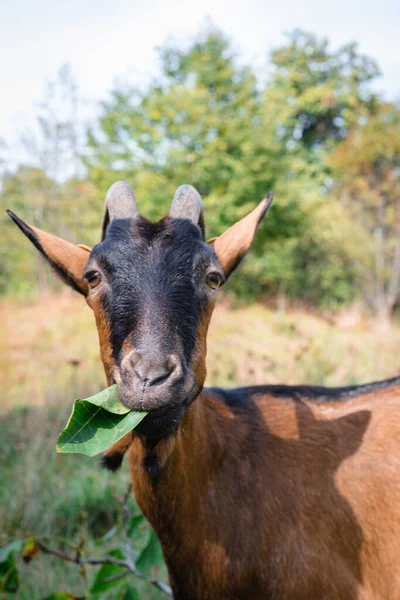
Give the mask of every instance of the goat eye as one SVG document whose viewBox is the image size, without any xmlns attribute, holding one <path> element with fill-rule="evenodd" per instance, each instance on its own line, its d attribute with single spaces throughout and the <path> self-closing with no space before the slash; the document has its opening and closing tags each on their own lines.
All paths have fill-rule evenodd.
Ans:
<svg viewBox="0 0 400 600">
<path fill-rule="evenodd" d="M 208 286 L 212 289 L 217 289 L 221 286 L 222 280 L 219 274 L 217 273 L 209 273 L 207 276 L 207 282 Z"/>
<path fill-rule="evenodd" d="M 101 276 L 99 272 L 92 272 L 94 273 L 90 273 L 87 277 L 87 280 L 90 288 L 94 288 L 99 284 L 101 280 Z"/>
</svg>

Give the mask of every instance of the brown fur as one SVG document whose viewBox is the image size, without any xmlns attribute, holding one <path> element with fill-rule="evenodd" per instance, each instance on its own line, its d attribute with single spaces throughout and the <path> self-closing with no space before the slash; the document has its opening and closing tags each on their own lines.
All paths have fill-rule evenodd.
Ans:
<svg viewBox="0 0 400 600">
<path fill-rule="evenodd" d="M 110 342 L 110 325 L 105 312 L 98 298 L 92 298 L 88 303 L 94 312 L 99 339 L 100 350 L 100 354 L 108 384 L 110 382 L 110 378 L 113 373 L 114 361 L 112 354 L 112 350 Z"/>
<path fill-rule="evenodd" d="M 255 209 L 228 229 L 220 236 L 216 238 L 212 238 L 209 242 L 213 247 L 218 257 L 221 266 L 227 278 L 238 265 L 247 252 L 252 242 L 256 230 L 272 203 L 273 195 L 269 193 L 258 205 Z"/>
<path fill-rule="evenodd" d="M 196 381 L 199 390 L 202 390 L 206 377 L 207 371 L 206 364 L 207 342 L 207 334 L 213 310 L 215 306 L 215 302 L 209 302 L 207 307 L 197 328 L 196 337 L 196 344 L 191 363 L 191 367 L 195 373 Z"/>
<path fill-rule="evenodd" d="M 90 250 L 88 247 L 83 248 L 82 245 L 75 245 L 69 242 L 33 226 L 30 227 L 37 237 L 45 253 L 54 264 L 62 268 L 68 264 L 68 271 L 78 286 L 85 294 L 87 291 L 87 282 L 81 278 L 85 267 L 88 261 Z"/>
<path fill-rule="evenodd" d="M 306 399 L 277 398 L 263 394 L 254 394 L 250 402 L 230 407 L 215 393 L 206 390 L 188 410 L 175 436 L 162 441 L 153 451 L 162 469 L 154 482 L 142 466 L 149 449 L 144 440 L 135 434 L 129 455 L 133 487 L 139 505 L 153 526 L 161 542 L 176 598 L 197 600 L 272 599 L 303 600 L 334 599 L 397 600 L 400 596 L 400 573 L 397 565 L 400 548 L 400 486 L 397 480 L 400 463 L 400 436 L 399 419 L 400 385 L 386 390 L 362 395 L 346 400 L 320 402 Z"/>
</svg>

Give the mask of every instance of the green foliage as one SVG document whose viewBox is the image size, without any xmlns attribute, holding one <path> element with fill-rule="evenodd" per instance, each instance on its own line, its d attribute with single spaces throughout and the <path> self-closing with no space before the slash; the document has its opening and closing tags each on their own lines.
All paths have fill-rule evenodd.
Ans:
<svg viewBox="0 0 400 600">
<path fill-rule="evenodd" d="M 18 573 L 15 563 L 14 552 L 20 551 L 23 543 L 19 540 L 15 540 L 0 549 L 0 592 L 16 592 L 18 589 L 19 580 Z"/>
<path fill-rule="evenodd" d="M 286 141 L 288 149 L 308 151 L 315 155 L 315 149 L 323 147 L 328 150 L 344 138 L 360 116 L 368 114 L 375 106 L 378 100 L 366 85 L 380 73 L 374 60 L 358 53 L 356 43 L 347 44 L 335 51 L 330 50 L 328 41 L 301 30 L 296 30 L 288 35 L 288 44 L 274 51 L 271 58 L 274 69 L 271 85 L 266 90 L 267 108 L 271 101 L 280 107 L 280 117 L 277 123 L 279 137 Z"/>
<path fill-rule="evenodd" d="M 86 399 L 85 401 L 94 405 L 102 408 L 111 413 L 118 415 L 123 415 L 129 412 L 131 410 L 123 405 L 120 400 L 118 394 L 118 386 L 115 384 Z"/>
<path fill-rule="evenodd" d="M 128 585 L 125 589 L 122 590 L 122 594 L 121 595 L 120 600 L 140 600 L 140 597 L 138 592 L 136 588 L 135 589 L 132 585 Z"/>
<path fill-rule="evenodd" d="M 275 184 L 276 178 L 271 160 L 277 165 L 277 159 L 264 143 L 257 121 L 261 99 L 254 74 L 247 68 L 238 67 L 226 39 L 217 32 L 213 31 L 197 40 L 186 52 L 171 46 L 160 51 L 162 79 L 152 84 L 144 91 L 129 87 L 114 90 L 109 101 L 103 104 L 103 111 L 97 127 L 90 133 L 87 160 L 90 176 L 104 191 L 117 176 L 125 177 L 134 183 L 143 213 L 151 218 L 160 217 L 167 212 L 176 187 L 187 180 L 196 187 L 205 198 L 208 225 L 211 236 L 220 233 L 239 216 L 245 215 L 244 201 L 250 207 Z M 259 152 L 259 161 L 253 161 L 257 145 L 267 154 Z"/>
<path fill-rule="evenodd" d="M 244 267 L 244 276 L 228 285 L 237 295 L 252 298 L 283 293 L 315 303 L 336 305 L 351 300 L 355 295 L 355 276 L 350 244 L 342 236 L 332 235 L 327 240 L 322 228 L 331 222 L 328 216 L 321 224 L 318 220 L 327 198 L 319 195 L 330 169 L 325 158 L 347 134 L 359 116 L 374 110 L 378 99 L 368 91 L 367 83 L 379 73 L 374 61 L 359 54 L 354 43 L 331 52 L 326 41 L 301 31 L 290 33 L 287 44 L 272 53 L 273 77 L 263 90 L 251 68 L 240 65 L 228 41 L 219 31 L 212 29 L 207 31 L 185 49 L 170 46 L 160 49 L 161 77 L 144 90 L 122 85 L 112 91 L 110 99 L 102 104 L 102 113 L 97 126 L 90 133 L 86 161 L 90 176 L 104 191 L 116 176 L 115 172 L 133 181 L 142 212 L 153 219 L 166 212 L 176 186 L 185 181 L 194 184 L 204 196 L 207 227 L 211 236 L 218 235 L 234 222 L 243 217 L 268 190 L 274 189 L 276 201 L 257 237 Z M 348 230 L 349 217 L 343 211 L 340 216 L 342 230 Z"/>
<path fill-rule="evenodd" d="M 371 307 L 378 314 L 386 319 L 400 299 L 400 112 L 397 106 L 388 103 L 382 103 L 377 111 L 359 122 L 347 137 L 330 156 L 330 164 L 335 174 L 335 192 L 345 207 L 351 219 L 363 229 L 365 240 L 364 251 L 359 260 L 359 270 L 364 274 L 363 283 L 365 296 Z"/>
<path fill-rule="evenodd" d="M 85 400 L 76 400 L 70 417 L 64 429 L 61 433 L 56 446 L 57 452 L 62 453 L 80 453 L 91 457 L 100 454 L 137 426 L 147 413 L 131 411 L 124 406 L 120 401 L 117 394 L 117 386 L 115 385 Z"/>
<path fill-rule="evenodd" d="M 160 564 L 162 563 L 163 557 L 160 545 L 154 531 L 151 530 L 149 540 L 147 544 L 136 561 L 136 566 L 141 572 L 145 573 L 148 577 L 154 576 L 154 570 L 158 570 Z"/>
<path fill-rule="evenodd" d="M 169 586 L 161 581 L 156 580 L 155 576 L 163 565 L 163 558 L 161 549 L 155 533 L 146 525 L 147 539 L 145 544 L 137 540 L 142 538 L 139 526 L 142 530 L 144 520 L 141 515 L 131 518 L 126 497 L 120 501 L 122 526 L 117 527 L 121 540 L 121 547 L 108 551 L 104 556 L 99 556 L 100 544 L 97 544 L 97 557 L 88 557 L 82 543 L 76 549 L 71 542 L 69 546 L 76 551 L 75 556 L 58 548 L 52 548 L 38 540 L 31 539 L 26 542 L 22 557 L 26 563 L 34 559 L 41 553 L 55 555 L 60 559 L 70 562 L 75 562 L 86 584 L 86 596 L 77 596 L 62 592 L 55 592 L 43 600 L 77 600 L 87 598 L 104 599 L 111 598 L 123 600 L 139 600 L 140 596 L 138 589 L 126 580 L 133 575 L 139 580 L 146 580 L 167 595 L 172 595 Z M 0 549 L 0 592 L 14 593 L 18 591 L 19 583 L 19 574 L 15 559 L 24 546 L 24 540 L 16 539 Z M 99 565 L 89 588 L 86 570 L 87 565 Z M 107 593 L 111 591 L 111 596 Z"/>
<path fill-rule="evenodd" d="M 41 550 L 36 554 L 36 544 L 43 544 L 75 557 L 79 550 L 82 557 L 90 556 L 103 559 L 113 550 L 118 549 L 127 557 L 127 543 L 132 549 L 131 558 L 136 561 L 150 542 L 151 528 L 139 511 L 132 492 L 127 493 L 129 482 L 129 470 L 126 465 L 116 477 L 101 469 L 97 460 L 85 456 L 57 455 L 54 451 L 56 436 L 67 418 L 63 398 L 66 386 L 59 382 L 51 394 L 53 408 L 32 406 L 13 410 L 1 417 L 0 449 L 3 460 L 2 466 L 0 516 L 0 581 L 3 586 L 3 562 L 13 563 L 19 574 L 19 597 L 31 600 L 38 600 L 59 592 L 68 593 L 69 600 L 83 597 L 104 600 L 122 599 L 130 585 L 137 589 L 141 600 L 160 600 L 164 595 L 144 578 L 139 579 L 132 573 L 117 582 L 109 592 L 90 596 L 90 589 L 102 565 L 86 565 L 84 574 L 77 564 L 66 562 Z M 166 571 L 162 560 L 156 564 L 158 581 L 166 581 Z M 0 598 L 5 590 L 0 587 Z M 7 600 L 15 596 L 6 596 Z"/>
<path fill-rule="evenodd" d="M 0 201 L 0 225 L 2 232 L 0 239 L 0 294 L 17 293 L 26 296 L 32 289 L 53 290 L 61 290 L 61 285 L 51 272 L 43 267 L 43 262 L 39 254 L 15 226 L 5 212 L 8 207 L 31 225 L 41 228 L 72 242 L 93 245 L 98 242 L 100 234 L 100 217 L 102 204 L 93 185 L 88 182 L 82 182 L 72 179 L 62 184 L 50 179 L 41 169 L 21 166 L 13 175 L 9 174 L 3 179 Z"/>
<path fill-rule="evenodd" d="M 127 568 L 113 564 L 104 564 L 98 571 L 95 578 L 91 588 L 91 594 L 98 594 L 107 591 L 115 586 L 115 581 L 109 581 L 110 577 L 112 579 L 114 576 L 122 574 Z M 113 550 L 108 553 L 108 555 L 114 557 L 121 560 L 125 559 L 123 553 L 119 550 Z"/>
</svg>

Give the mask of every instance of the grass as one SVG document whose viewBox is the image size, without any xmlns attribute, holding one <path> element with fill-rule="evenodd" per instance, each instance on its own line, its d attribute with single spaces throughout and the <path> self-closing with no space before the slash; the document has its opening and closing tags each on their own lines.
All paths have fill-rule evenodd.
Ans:
<svg viewBox="0 0 400 600">
<path fill-rule="evenodd" d="M 91 313 L 80 297 L 66 293 L 32 304 L 6 302 L 0 307 L 1 333 L 0 345 L 2 401 L 0 411 L 0 449 L 2 460 L 0 487 L 0 546 L 15 536 L 24 537 L 37 534 L 78 542 L 83 535 L 93 550 L 115 521 L 118 506 L 111 491 L 114 485 L 120 493 L 128 486 L 129 473 L 126 465 L 116 477 L 100 469 L 98 461 L 82 456 L 57 456 L 54 450 L 55 442 L 70 413 L 73 398 L 89 396 L 106 386 L 98 354 L 97 334 Z M 383 333 L 376 329 L 375 323 L 350 312 L 329 319 L 304 311 L 277 312 L 258 305 L 233 309 L 223 304 L 216 311 L 210 327 L 208 363 L 208 385 L 242 385 L 264 383 L 310 383 L 332 385 L 344 385 L 394 376 L 399 373 L 400 329 L 396 324 Z M 29 565 L 19 564 L 21 571 L 20 600 L 38 600 L 57 590 L 83 594 L 83 581 L 76 568 L 49 556 L 39 556 Z M 141 598 L 161 598 L 160 594 L 141 585 Z"/>
</svg>

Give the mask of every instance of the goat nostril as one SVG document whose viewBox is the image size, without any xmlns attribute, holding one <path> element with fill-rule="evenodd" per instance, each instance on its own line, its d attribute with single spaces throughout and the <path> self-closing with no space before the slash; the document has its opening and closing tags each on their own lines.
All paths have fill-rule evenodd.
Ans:
<svg viewBox="0 0 400 600">
<path fill-rule="evenodd" d="M 174 369 L 175 365 L 171 365 L 170 361 L 159 362 L 152 360 L 145 360 L 142 358 L 134 365 L 134 371 L 139 380 L 145 385 L 150 386 L 163 383 L 165 381 L 169 378 Z"/>
<path fill-rule="evenodd" d="M 171 373 L 171 369 L 167 372 L 159 373 L 151 378 L 151 379 L 146 380 L 148 381 L 148 385 L 160 384 L 167 380 Z"/>
</svg>

